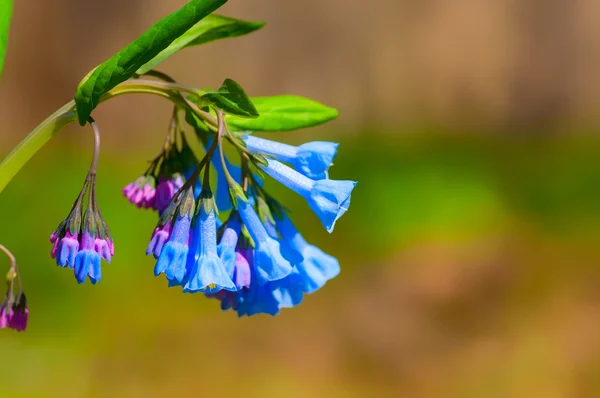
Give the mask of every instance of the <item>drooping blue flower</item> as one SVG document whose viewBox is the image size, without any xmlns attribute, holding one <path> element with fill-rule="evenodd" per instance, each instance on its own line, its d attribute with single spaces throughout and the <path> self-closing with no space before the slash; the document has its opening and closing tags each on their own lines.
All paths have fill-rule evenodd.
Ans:
<svg viewBox="0 0 600 398">
<path fill-rule="evenodd" d="M 81 241 L 80 249 L 75 258 L 74 274 L 79 284 L 84 283 L 88 276 L 93 285 L 101 280 L 101 256 L 95 251 L 94 246 L 95 238 L 87 229 L 83 234 Z"/>
<path fill-rule="evenodd" d="M 184 194 L 179 204 L 172 203 L 166 213 L 166 217 L 173 217 L 169 214 L 172 208 L 174 210 L 175 222 L 168 242 L 164 246 L 161 251 L 155 266 L 154 272 L 156 276 L 165 273 L 167 279 L 181 282 L 185 276 L 186 272 L 186 265 L 189 248 L 191 222 L 195 206 L 193 191 L 193 187 L 190 187 Z"/>
<path fill-rule="evenodd" d="M 255 244 L 254 259 L 253 266 L 256 270 L 256 280 L 261 284 L 271 281 L 281 279 L 288 275 L 292 270 L 292 264 L 282 256 L 279 242 L 268 234 L 264 226 L 261 222 L 257 214 L 249 202 L 242 200 L 238 200 L 238 212 L 242 220 Z"/>
<path fill-rule="evenodd" d="M 257 283 L 252 283 L 249 287 L 238 292 L 236 292 L 235 299 L 235 305 L 239 317 L 246 316 L 251 316 L 261 314 L 277 315 L 280 311 L 279 303 L 273 294 L 271 282 L 263 284 Z M 251 267 L 251 277 L 254 282 L 259 277 L 256 266 Z"/>
<path fill-rule="evenodd" d="M 238 242 L 241 229 L 241 223 L 239 216 L 236 212 L 232 212 L 228 220 L 217 248 L 218 254 L 223 264 L 229 275 L 233 278 L 236 260 L 236 249 Z"/>
<path fill-rule="evenodd" d="M 57 265 L 64 267 L 69 266 L 69 268 L 73 268 L 75 264 L 75 258 L 79 250 L 79 241 L 77 233 L 73 234 L 68 230 L 65 235 L 62 239 L 58 238 L 55 242 L 56 251 L 53 250 L 53 256 L 55 256 Z"/>
<path fill-rule="evenodd" d="M 212 194 L 209 190 L 205 190 L 201 195 L 199 206 L 199 215 L 196 221 L 198 230 L 198 246 L 194 248 L 197 252 L 198 256 L 187 276 L 187 281 L 184 286 L 184 292 L 213 292 L 221 290 L 228 290 L 235 291 L 236 288 L 221 260 L 218 255 L 217 248 L 216 218 Z"/>
<path fill-rule="evenodd" d="M 292 272 L 282 279 L 268 282 L 264 284 L 251 283 L 249 287 L 237 293 L 235 301 L 237 308 L 238 316 L 251 316 L 260 314 L 277 315 L 282 308 L 291 308 L 301 303 L 303 298 L 303 291 L 301 277 L 295 268 Z M 252 270 L 252 277 L 256 276 L 254 267 Z"/>
<path fill-rule="evenodd" d="M 297 250 L 290 246 L 290 242 L 280 236 L 274 223 L 273 222 L 274 220 L 267 204 L 260 197 L 258 200 L 258 213 L 268 234 L 279 243 L 282 256 L 294 266 L 302 262 L 303 260 L 302 254 Z"/>
<path fill-rule="evenodd" d="M 334 257 L 325 253 L 317 247 L 307 243 L 295 227 L 287 215 L 283 214 L 282 218 L 276 218 L 276 225 L 284 241 L 286 241 L 291 249 L 301 254 L 303 258 L 302 262 L 296 265 L 295 269 L 300 277 L 303 292 L 310 294 L 321 288 L 327 281 L 337 276 L 340 271 L 339 261 Z"/>
<path fill-rule="evenodd" d="M 173 231 L 169 240 L 164 246 L 159 256 L 154 269 L 155 276 L 157 276 L 164 272 L 168 279 L 173 279 L 181 281 L 185 275 L 187 254 L 189 250 L 189 240 L 191 220 L 189 213 L 182 216 L 178 215 L 173 228 Z"/>
<path fill-rule="evenodd" d="M 248 149 L 252 152 L 258 152 L 274 156 L 278 160 L 291 164 L 300 173 L 312 179 L 318 180 L 327 178 L 327 173 L 337 152 L 339 144 L 331 142 L 316 141 L 303 144 L 299 146 L 293 146 L 278 142 L 260 138 L 251 135 L 242 136 Z"/>
<path fill-rule="evenodd" d="M 316 214 L 326 228 L 328 232 L 332 232 L 336 222 L 348 209 L 350 204 L 351 192 L 357 183 L 353 181 L 333 180 L 313 180 L 305 176 L 285 165 L 273 159 L 268 159 L 268 166 L 261 166 L 266 173 L 285 186 L 304 197 L 307 201 L 310 207 Z"/>
</svg>

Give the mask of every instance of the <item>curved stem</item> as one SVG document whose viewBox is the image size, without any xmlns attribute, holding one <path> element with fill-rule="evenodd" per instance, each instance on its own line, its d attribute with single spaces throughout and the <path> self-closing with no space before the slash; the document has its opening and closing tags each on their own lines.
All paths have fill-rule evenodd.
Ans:
<svg viewBox="0 0 600 398">
<path fill-rule="evenodd" d="M 0 164 L 0 193 L 17 173 L 37 151 L 41 149 L 59 130 L 78 119 L 74 101 L 70 101 L 51 115 L 35 128 Z M 161 96 L 182 107 L 187 106 L 185 99 L 172 91 L 179 91 L 192 92 L 198 94 L 199 91 L 186 86 L 152 80 L 135 80 L 122 83 L 118 86 L 101 96 L 99 101 L 103 102 L 115 97 L 126 94 L 151 94 Z"/>
<path fill-rule="evenodd" d="M 91 127 L 92 126 L 94 134 L 94 149 L 93 153 L 92 162 L 88 174 L 91 175 L 95 175 L 97 170 L 100 148 L 100 132 L 97 123 L 91 118 L 90 123 Z"/>
<path fill-rule="evenodd" d="M 16 259 L 12 253 L 4 246 L 0 244 L 0 251 L 4 252 L 4 253 L 9 259 L 11 263 L 11 267 L 15 266 L 16 264 Z"/>
<path fill-rule="evenodd" d="M 17 267 L 16 259 L 12 253 L 4 246 L 0 244 L 0 251 L 4 252 L 5 255 L 9 258 L 11 265 L 10 269 L 16 276 L 19 287 L 19 290 L 22 291 L 22 285 L 19 272 L 18 271 L 18 265 Z M 12 287 L 12 282 L 10 284 Z"/>
</svg>

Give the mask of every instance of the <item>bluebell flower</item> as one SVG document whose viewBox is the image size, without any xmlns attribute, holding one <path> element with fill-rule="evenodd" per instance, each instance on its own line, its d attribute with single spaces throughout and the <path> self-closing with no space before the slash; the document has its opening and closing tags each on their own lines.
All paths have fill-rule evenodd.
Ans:
<svg viewBox="0 0 600 398">
<path fill-rule="evenodd" d="M 110 236 L 107 225 L 103 219 L 96 202 L 95 189 L 95 175 L 89 175 L 69 214 L 50 237 L 50 241 L 54 244 L 51 255 L 59 266 L 72 268 L 77 281 L 82 284 L 88 277 L 93 285 L 102 279 L 101 266 L 102 257 L 110 264 L 114 253 L 114 244 Z M 83 200 L 87 193 L 88 207 L 83 211 L 84 207 Z"/>
<path fill-rule="evenodd" d="M 291 308 L 296 306 L 302 302 L 303 298 L 303 291 L 301 277 L 298 272 L 294 269 L 290 274 L 280 280 L 272 281 L 263 284 L 251 283 L 248 288 L 236 293 L 235 302 L 237 309 L 238 316 L 251 316 L 260 314 L 277 315 L 282 308 Z M 255 269 L 252 269 L 252 277 L 256 276 Z"/>
<path fill-rule="evenodd" d="M 241 229 L 241 222 L 237 213 L 236 212 L 232 212 L 228 220 L 217 248 L 218 254 L 223 264 L 229 275 L 233 278 L 236 260 L 236 249 L 238 242 Z"/>
<path fill-rule="evenodd" d="M 185 276 L 186 272 L 186 265 L 189 248 L 190 232 L 192 217 L 195 207 L 195 202 L 192 186 L 187 191 L 167 208 L 160 220 L 166 219 L 169 220 L 174 216 L 175 220 L 169 240 L 164 246 L 160 252 L 154 271 L 156 276 L 165 273 L 167 279 L 181 282 Z"/>
<path fill-rule="evenodd" d="M 189 241 L 191 221 L 190 214 L 187 213 L 183 215 L 178 215 L 168 242 L 164 246 L 161 251 L 154 269 L 155 276 L 157 276 L 164 272 L 168 279 L 172 279 L 180 281 L 184 278 L 186 269 L 186 263 L 189 247 Z"/>
<path fill-rule="evenodd" d="M 79 250 L 79 243 L 78 234 L 67 231 L 62 239 L 60 238 L 56 238 L 55 243 L 55 249 L 53 249 L 52 256 L 56 258 L 56 262 L 58 266 L 64 267 L 69 266 L 69 268 L 73 268 L 75 264 L 75 258 Z"/>
<path fill-rule="evenodd" d="M 187 282 L 184 286 L 184 292 L 195 292 L 199 291 L 208 292 L 218 291 L 223 289 L 235 291 L 236 288 L 221 260 L 218 255 L 217 248 L 216 218 L 212 194 L 209 189 L 201 194 L 199 206 L 199 215 L 196 221 L 197 225 L 199 238 L 198 245 L 195 249 L 198 253 L 198 257 L 195 262 L 187 277 Z"/>
<path fill-rule="evenodd" d="M 285 165 L 273 159 L 268 159 L 268 166 L 261 167 L 265 172 L 276 180 L 297 193 L 303 196 L 307 201 L 310 207 L 316 214 L 329 233 L 333 232 L 336 221 L 349 209 L 351 193 L 356 184 L 354 181 L 330 180 L 313 180 L 305 176 Z"/>
<path fill-rule="evenodd" d="M 281 239 L 281 238 L 274 223 L 275 221 L 267 204 L 262 198 L 257 199 L 258 216 L 262 219 L 265 229 L 269 235 L 279 243 L 282 256 L 294 266 L 302 262 L 303 258 L 301 253 L 290 246 L 290 242 L 285 239 Z"/>
<path fill-rule="evenodd" d="M 298 270 L 298 266 L 295 266 L 289 276 L 277 281 L 269 282 L 273 297 L 277 302 L 279 308 L 292 308 L 298 305 L 302 302 L 304 294 L 303 284 L 303 277 Z"/>
<path fill-rule="evenodd" d="M 261 314 L 277 315 L 280 311 L 279 303 L 273 294 L 271 282 L 263 284 L 257 283 L 251 283 L 250 287 L 237 292 L 236 291 L 235 300 L 235 308 L 239 317 L 246 316 L 251 316 Z M 256 267 L 251 267 L 251 276 L 252 280 L 256 280 L 258 276 L 257 269 Z"/>
<path fill-rule="evenodd" d="M 325 253 L 316 246 L 308 244 L 297 230 L 287 215 L 283 214 L 282 218 L 276 219 L 276 224 L 283 240 L 287 242 L 291 250 L 296 251 L 303 256 L 303 261 L 296 265 L 295 269 L 300 277 L 303 291 L 310 294 L 321 288 L 327 281 L 337 276 L 340 271 L 339 261 L 334 257 Z"/>
<path fill-rule="evenodd" d="M 84 283 L 88 275 L 93 285 L 101 280 L 101 257 L 95 250 L 95 237 L 88 231 L 84 231 L 81 241 L 80 249 L 75 258 L 74 273 L 78 283 Z"/>
<path fill-rule="evenodd" d="M 236 257 L 233 274 L 233 280 L 238 290 L 234 291 L 221 290 L 216 292 L 210 292 L 206 294 L 207 297 L 218 299 L 221 303 L 221 309 L 224 311 L 231 309 L 238 311 L 245 301 L 247 295 L 248 289 L 251 285 L 252 277 L 252 271 L 249 262 L 251 261 L 252 249 L 239 249 L 236 253 Z"/>
<path fill-rule="evenodd" d="M 331 142 L 324 142 L 320 141 L 310 142 L 297 146 L 293 146 L 278 142 L 260 138 L 251 135 L 247 135 L 242 137 L 248 149 L 252 152 L 257 152 L 270 155 L 283 162 L 290 164 L 300 173 L 312 179 L 318 180 L 327 178 L 327 172 L 331 165 L 336 154 L 339 144 Z"/>
<path fill-rule="evenodd" d="M 249 202 L 240 199 L 238 202 L 238 212 L 242 220 L 255 244 L 254 261 L 253 265 L 256 270 L 256 280 L 262 284 L 269 281 L 281 279 L 288 275 L 292 270 L 292 264 L 282 256 L 279 242 L 268 234 L 264 226 L 261 222 L 257 214 Z"/>
</svg>

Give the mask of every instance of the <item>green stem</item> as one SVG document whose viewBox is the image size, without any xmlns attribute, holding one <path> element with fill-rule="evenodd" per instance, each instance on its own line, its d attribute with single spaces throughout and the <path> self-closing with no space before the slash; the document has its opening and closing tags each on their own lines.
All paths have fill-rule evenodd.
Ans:
<svg viewBox="0 0 600 398">
<path fill-rule="evenodd" d="M 77 115 L 74 109 L 75 105 L 74 101 L 70 101 L 40 124 L 4 159 L 0 165 L 0 193 L 17 173 L 37 151 L 43 147 L 58 131 L 70 123 L 77 120 Z"/>
<path fill-rule="evenodd" d="M 46 119 L 31 132 L 0 164 L 0 194 L 18 172 L 56 133 L 69 124 L 77 120 L 77 114 L 74 101 L 70 101 Z M 187 86 L 183 86 L 173 83 L 166 83 L 153 80 L 134 80 L 122 83 L 118 86 L 101 96 L 99 101 L 103 102 L 115 97 L 126 94 L 151 94 L 161 96 L 182 107 L 187 107 L 186 101 L 178 92 L 192 92 L 196 93 L 199 91 Z"/>
</svg>

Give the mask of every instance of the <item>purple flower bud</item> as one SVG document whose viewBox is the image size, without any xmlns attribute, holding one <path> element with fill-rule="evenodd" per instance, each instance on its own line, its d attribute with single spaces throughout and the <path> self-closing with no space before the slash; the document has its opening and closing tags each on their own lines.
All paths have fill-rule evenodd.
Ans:
<svg viewBox="0 0 600 398">
<path fill-rule="evenodd" d="M 245 287 L 249 287 L 251 282 L 251 272 L 249 263 L 245 256 L 241 252 L 236 252 L 236 256 L 234 273 L 234 277 L 233 279 L 237 289 L 240 290 Z"/>
<path fill-rule="evenodd" d="M 168 242 L 171 235 L 172 225 L 169 221 L 166 225 L 157 227 L 152 235 L 151 241 L 148 246 L 146 253 L 146 255 L 150 255 L 152 253 L 157 260 L 160 255 L 165 244 Z"/>
<path fill-rule="evenodd" d="M 9 322 L 13 315 L 13 313 L 12 309 L 8 309 L 4 306 L 0 308 L 0 328 L 5 328 L 8 326 Z"/>
<path fill-rule="evenodd" d="M 156 193 L 153 208 L 160 212 L 164 211 L 168 206 L 176 192 L 183 186 L 184 182 L 180 174 L 176 174 L 167 179 L 161 179 L 161 180 L 156 189 Z"/>
<path fill-rule="evenodd" d="M 127 185 L 123 190 L 123 195 L 133 204 L 140 208 L 152 208 L 154 203 L 156 192 L 153 181 L 153 177 L 149 176 L 141 176 L 135 181 Z"/>
<path fill-rule="evenodd" d="M 51 234 L 50 238 L 50 242 L 52 243 L 56 243 L 58 241 L 59 237 L 58 231 L 55 231 Z"/>
<path fill-rule="evenodd" d="M 108 241 L 105 239 L 100 238 L 96 238 L 94 244 L 94 248 L 96 252 L 110 264 L 112 256 L 111 253 Z"/>
<path fill-rule="evenodd" d="M 11 292 L 0 309 L 0 328 L 4 328 L 7 327 L 17 331 L 23 331 L 26 329 L 29 313 L 26 300 L 24 293 L 20 292 L 16 300 L 9 309 L 8 307 L 9 299 L 13 297 Z"/>
<path fill-rule="evenodd" d="M 26 307 L 23 311 L 16 311 L 12 312 L 12 316 L 8 317 L 8 327 L 14 330 L 19 331 L 24 331 L 26 328 L 28 319 L 29 311 Z"/>
</svg>

